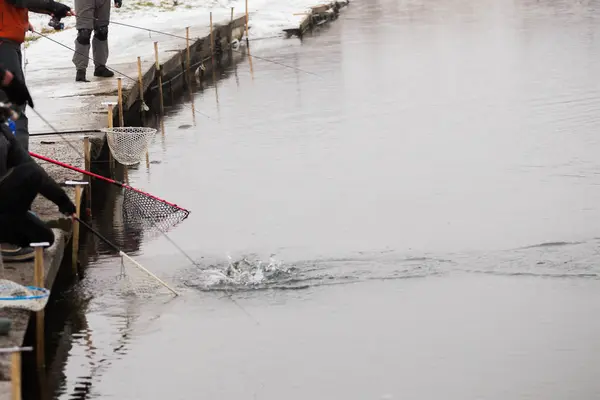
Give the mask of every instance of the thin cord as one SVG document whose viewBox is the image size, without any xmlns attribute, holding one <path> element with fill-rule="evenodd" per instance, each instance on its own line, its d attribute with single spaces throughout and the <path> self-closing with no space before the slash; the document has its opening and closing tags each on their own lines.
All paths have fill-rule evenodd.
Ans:
<svg viewBox="0 0 600 400">
<path fill-rule="evenodd" d="M 284 67 L 302 72 L 315 76 L 322 79 L 322 77 L 321 76 L 309 71 L 296 67 L 292 66 L 270 59 L 268 59 L 261 57 L 248 53 L 247 52 L 248 57 L 260 59 L 259 60 L 270 62 Z M 231 49 L 234 51 L 241 53 L 241 50 Z"/>
</svg>

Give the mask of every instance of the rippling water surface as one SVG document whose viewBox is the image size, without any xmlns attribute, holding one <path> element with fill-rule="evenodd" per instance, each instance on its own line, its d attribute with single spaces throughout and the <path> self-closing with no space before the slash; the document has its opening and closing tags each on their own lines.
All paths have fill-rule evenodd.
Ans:
<svg viewBox="0 0 600 400">
<path fill-rule="evenodd" d="M 63 334 L 66 353 L 55 373 L 60 379 L 54 398 L 151 399 L 488 399 L 591 399 L 599 397 L 600 277 L 600 79 L 600 1 L 427 1 L 373 0 L 353 2 L 337 22 L 304 39 L 262 39 L 252 43 L 252 65 L 246 60 L 226 71 L 229 76 L 194 96 L 194 107 L 211 118 L 191 114 L 189 103 L 172 111 L 149 153 L 153 164 L 128 171 L 131 184 L 193 210 L 189 218 L 168 234 L 198 265 L 193 265 L 167 238 L 119 223 L 122 194 L 95 188 L 95 225 L 119 244 L 123 250 L 183 293 L 175 299 L 163 294 L 140 298 L 120 296 L 119 260 L 99 242 L 88 242 L 89 266 L 84 280 L 66 297 L 86 300 L 72 309 Z"/>
</svg>

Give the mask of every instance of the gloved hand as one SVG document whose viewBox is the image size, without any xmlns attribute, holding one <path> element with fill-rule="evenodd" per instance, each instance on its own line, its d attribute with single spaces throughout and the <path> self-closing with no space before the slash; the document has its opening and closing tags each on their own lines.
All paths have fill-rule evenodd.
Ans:
<svg viewBox="0 0 600 400">
<path fill-rule="evenodd" d="M 55 18 L 59 20 L 66 17 L 67 16 L 72 14 L 71 9 L 71 8 L 66 5 L 59 2 L 58 2 L 53 1 L 51 6 L 52 10 L 52 14 Z"/>
<path fill-rule="evenodd" d="M 116 8 L 120 8 L 122 5 L 122 0 L 114 0 L 114 4 Z"/>
<path fill-rule="evenodd" d="M 59 207 L 59 210 L 62 214 L 70 216 L 76 213 L 76 208 L 74 204 L 69 200 L 66 202 Z"/>
<path fill-rule="evenodd" d="M 11 102 L 19 106 L 24 105 L 26 102 L 31 108 L 35 108 L 34 107 L 33 101 L 27 87 L 23 81 L 19 79 L 15 76 L 9 71 L 2 71 L 0 74 L 0 82 L 2 82 L 1 88 L 6 94 L 10 102 Z"/>
</svg>

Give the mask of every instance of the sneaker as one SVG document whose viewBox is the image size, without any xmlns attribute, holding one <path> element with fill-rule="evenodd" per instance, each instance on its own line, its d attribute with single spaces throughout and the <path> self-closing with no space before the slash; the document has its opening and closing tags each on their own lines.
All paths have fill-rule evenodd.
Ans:
<svg viewBox="0 0 600 400">
<path fill-rule="evenodd" d="M 96 67 L 94 72 L 94 76 L 99 77 L 109 78 L 114 76 L 114 73 L 111 71 L 105 66 L 98 66 L 100 67 Z"/>
<path fill-rule="evenodd" d="M 1 252 L 2 260 L 6 262 L 22 262 L 32 260 L 35 258 L 35 253 L 33 248 L 29 247 L 22 247 L 6 244 L 2 244 L 1 248 Z"/>
<path fill-rule="evenodd" d="M 86 70 L 77 70 L 76 73 L 76 79 L 75 77 L 76 82 L 89 82 L 86 78 Z"/>
<path fill-rule="evenodd" d="M 11 323 L 12 321 L 8 318 L 4 317 L 0 317 L 0 336 L 7 336 L 10 332 L 11 327 Z"/>
</svg>

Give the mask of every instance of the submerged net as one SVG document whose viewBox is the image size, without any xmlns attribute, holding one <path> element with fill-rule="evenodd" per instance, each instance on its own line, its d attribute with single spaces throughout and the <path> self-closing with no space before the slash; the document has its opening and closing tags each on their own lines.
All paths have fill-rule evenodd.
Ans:
<svg viewBox="0 0 600 400">
<path fill-rule="evenodd" d="M 120 164 L 127 165 L 134 165 L 140 163 L 147 153 L 149 144 L 157 130 L 153 128 L 143 127 L 114 127 L 112 128 L 106 128 L 102 130 L 106 135 L 108 144 L 112 155 Z"/>
<path fill-rule="evenodd" d="M 159 294 L 175 294 L 151 273 L 140 264 L 128 257 L 121 255 L 120 259 L 121 261 L 120 270 L 117 276 L 117 288 L 121 294 L 129 296 L 144 297 L 153 297 Z"/>
</svg>

